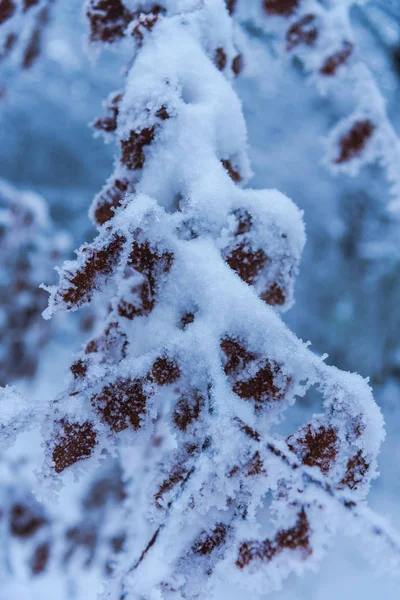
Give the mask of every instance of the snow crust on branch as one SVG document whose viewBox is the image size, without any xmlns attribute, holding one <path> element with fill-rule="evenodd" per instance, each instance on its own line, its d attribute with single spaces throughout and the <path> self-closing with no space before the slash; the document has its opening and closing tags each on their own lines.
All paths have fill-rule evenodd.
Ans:
<svg viewBox="0 0 400 600">
<path fill-rule="evenodd" d="M 0 450 L 2 451 L 12 445 L 19 434 L 31 428 L 34 422 L 34 411 L 30 408 L 27 400 L 13 387 L 7 386 L 0 389 L 0 408 L 1 412 L 0 427 Z"/>
</svg>

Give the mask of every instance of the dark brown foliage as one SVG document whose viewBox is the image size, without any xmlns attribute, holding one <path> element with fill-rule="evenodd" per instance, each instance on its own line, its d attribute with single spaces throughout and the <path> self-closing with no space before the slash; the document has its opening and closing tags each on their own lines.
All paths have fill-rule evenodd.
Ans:
<svg viewBox="0 0 400 600">
<path fill-rule="evenodd" d="M 83 266 L 77 270 L 76 274 L 69 280 L 70 286 L 65 290 L 60 292 L 62 299 L 67 305 L 67 309 L 72 307 L 85 301 L 89 301 L 96 286 L 96 279 L 99 277 L 105 277 L 109 276 L 117 265 L 126 240 L 122 235 L 115 234 L 107 246 L 99 250 L 95 250 L 91 252 Z"/>
<path fill-rule="evenodd" d="M 237 465 L 233 466 L 235 467 L 229 469 L 229 470 L 226 474 L 227 477 L 230 478 L 234 477 L 236 474 L 240 472 L 240 467 Z"/>
<path fill-rule="evenodd" d="M 204 451 L 205 451 L 211 447 L 212 443 L 212 439 L 210 436 L 206 436 L 202 445 L 201 450 Z"/>
<path fill-rule="evenodd" d="M 160 14 L 166 11 L 159 5 L 155 4 L 150 11 L 145 11 L 141 10 L 139 13 L 134 15 L 138 20 L 138 22 L 133 29 L 132 34 L 136 39 L 139 46 L 142 44 L 143 38 L 143 30 L 150 32 L 158 20 Z"/>
<path fill-rule="evenodd" d="M 98 340 L 96 339 L 91 339 L 86 346 L 85 351 L 86 354 L 89 354 L 98 352 L 99 350 Z"/>
<path fill-rule="evenodd" d="M 91 313 L 87 314 L 83 313 L 80 319 L 80 323 L 79 324 L 80 330 L 86 333 L 88 333 L 92 332 L 94 327 L 95 321 L 95 317 L 93 313 Z"/>
<path fill-rule="evenodd" d="M 238 209 L 234 211 L 235 216 L 237 219 L 237 228 L 235 234 L 237 236 L 250 232 L 252 225 L 252 216 L 247 210 L 243 209 Z"/>
<path fill-rule="evenodd" d="M 47 523 L 46 519 L 37 510 L 35 511 L 33 507 L 25 504 L 17 503 L 11 507 L 10 522 L 10 530 L 12 535 L 21 538 L 27 538 L 32 536 Z"/>
<path fill-rule="evenodd" d="M 91 40 L 111 43 L 118 39 L 123 37 L 127 26 L 132 19 L 132 15 L 120 0 L 91 0 L 87 13 L 90 24 L 91 34 Z"/>
<path fill-rule="evenodd" d="M 155 128 L 154 127 L 146 128 L 138 132 L 132 130 L 128 139 L 126 140 L 121 140 L 121 153 L 122 151 L 121 161 L 128 169 L 135 170 L 143 168 L 145 159 L 144 148 L 153 142 L 155 133 Z"/>
<path fill-rule="evenodd" d="M 148 241 L 140 242 L 135 241 L 132 246 L 132 250 L 129 257 L 128 262 L 134 269 L 148 278 L 151 292 L 154 293 L 157 279 L 159 275 L 168 273 L 172 266 L 174 258 L 173 254 L 171 252 L 167 251 L 160 254 L 156 250 L 152 250 Z"/>
<path fill-rule="evenodd" d="M 261 299 L 265 301 L 268 304 L 272 306 L 283 306 L 286 300 L 286 297 L 281 287 L 275 282 L 265 291 L 261 295 Z"/>
<path fill-rule="evenodd" d="M 117 468 L 112 470 L 111 474 L 96 481 L 91 486 L 82 503 L 85 510 L 92 511 L 103 509 L 108 502 L 116 503 L 121 503 L 126 497 L 121 470 Z"/>
<path fill-rule="evenodd" d="M 115 181 L 110 185 L 106 187 L 97 199 L 97 205 L 94 212 L 94 217 L 97 224 L 102 225 L 113 217 L 115 213 L 115 209 L 119 207 L 124 196 L 128 189 L 128 181 L 123 179 L 115 179 Z"/>
<path fill-rule="evenodd" d="M 44 542 L 35 548 L 34 554 L 31 559 L 31 570 L 34 575 L 38 575 L 42 573 L 46 568 L 49 559 L 50 553 L 50 546 L 48 542 Z"/>
<path fill-rule="evenodd" d="M 9 348 L 5 360 L 0 363 L 0 380 L 5 385 L 8 383 L 11 372 L 13 377 L 18 378 L 20 377 L 29 379 L 34 376 L 37 368 L 37 357 L 33 356 L 28 346 L 25 345 L 22 339 L 10 339 Z M 20 335 L 20 330 L 18 330 L 15 334 Z"/>
<path fill-rule="evenodd" d="M 218 47 L 215 53 L 214 62 L 217 67 L 221 72 L 225 69 L 227 62 L 227 57 L 223 47 Z"/>
<path fill-rule="evenodd" d="M 239 425 L 239 427 L 247 436 L 251 438 L 255 441 L 259 442 L 261 438 L 260 439 L 260 434 L 245 423 L 240 419 L 239 418 L 235 418 L 235 422 Z"/>
<path fill-rule="evenodd" d="M 4 347 L 0 359 L 0 385 L 4 386 L 17 379 L 32 377 L 35 373 L 40 355 L 39 349 L 48 341 L 49 328 L 40 316 L 47 304 L 46 292 L 38 287 L 40 282 L 36 276 L 36 269 L 39 263 L 57 260 L 56 248 L 49 238 L 43 237 L 38 228 L 37 215 L 34 210 L 26 205 L 23 198 L 15 200 L 0 197 L 1 208 L 7 211 L 9 219 L 0 226 L 0 243 L 3 261 L 2 281 L 0 283 L 0 304 L 3 310 L 2 326 L 0 328 L 0 341 Z"/>
<path fill-rule="evenodd" d="M 275 456 L 279 458 L 285 458 L 283 453 L 271 443 L 268 443 L 267 446 L 268 450 Z M 292 466 L 293 469 L 297 469 L 298 467 L 296 464 Z"/>
<path fill-rule="evenodd" d="M 261 366 L 254 376 L 244 379 L 243 374 L 251 363 L 257 360 L 257 356 L 249 351 L 237 341 L 231 338 L 226 338 L 221 341 L 221 348 L 225 354 L 226 360 L 224 367 L 224 371 L 231 379 L 233 383 L 233 391 L 242 398 L 255 400 L 258 409 L 266 402 L 282 400 L 288 388 L 291 378 L 287 376 L 282 376 L 281 368 L 277 362 L 266 359 L 259 361 L 258 366 Z M 283 382 L 279 385 L 275 383 L 275 379 L 279 376 Z"/>
<path fill-rule="evenodd" d="M 167 272 L 170 267 L 170 263 L 172 260 L 172 256 L 165 254 L 161 255 L 151 249 L 150 244 L 147 240 L 143 242 L 134 241 L 128 261 L 131 266 L 137 271 L 148 277 L 152 275 L 157 265 L 161 260 L 163 263 L 165 258 L 165 266 L 164 270 Z"/>
<path fill-rule="evenodd" d="M 244 64 L 243 62 L 243 58 L 242 54 L 237 54 L 234 58 L 232 62 L 232 69 L 233 73 L 237 76 L 239 76 L 243 69 Z"/>
<path fill-rule="evenodd" d="M 160 385 L 166 385 L 174 383 L 180 376 L 180 369 L 178 363 L 174 360 L 170 359 L 166 357 L 159 357 L 154 361 L 152 368 L 152 375 L 155 381 Z"/>
<path fill-rule="evenodd" d="M 278 532 L 273 540 L 255 541 L 247 541 L 242 543 L 239 549 L 239 555 L 235 565 L 241 569 L 247 566 L 255 560 L 265 562 L 269 562 L 276 555 L 285 549 L 294 550 L 300 549 L 304 558 L 308 557 L 312 551 L 310 545 L 310 528 L 304 508 L 302 508 L 298 515 L 296 524 L 291 528 L 287 530 L 282 530 Z"/>
<path fill-rule="evenodd" d="M 282 530 L 278 532 L 275 538 L 278 550 L 287 549 L 294 550 L 298 548 L 302 548 L 307 556 L 311 553 L 309 542 L 310 527 L 308 521 L 304 508 L 302 508 L 298 516 L 297 522 L 293 528 L 286 530 Z"/>
<path fill-rule="evenodd" d="M 231 178 L 235 183 L 239 183 L 242 179 L 240 173 L 236 170 L 233 167 L 230 160 L 229 160 L 223 159 L 225 160 L 221 160 L 221 162 L 223 166 L 228 173 Z"/>
<path fill-rule="evenodd" d="M 86 374 L 88 366 L 87 365 L 82 359 L 79 359 L 73 363 L 70 368 L 71 371 L 75 379 L 79 379 L 83 378 Z"/>
<path fill-rule="evenodd" d="M 310 466 L 316 466 L 320 468 L 322 472 L 327 473 L 336 459 L 337 451 L 337 436 L 334 429 L 320 426 L 316 429 L 312 428 L 310 423 L 294 435 L 290 436 L 287 441 L 289 449 L 299 457 L 303 464 Z"/>
<path fill-rule="evenodd" d="M 244 542 L 240 545 L 238 558 L 235 564 L 238 568 L 242 569 L 256 560 L 260 561 L 269 562 L 276 555 L 276 549 L 274 545 L 274 542 L 267 539 L 263 541 L 248 541 Z"/>
<path fill-rule="evenodd" d="M 360 155 L 366 144 L 367 140 L 371 138 L 375 127 L 370 120 L 367 119 L 362 121 L 358 121 L 353 124 L 349 132 L 342 136 L 339 141 L 340 153 L 334 162 L 337 164 L 341 164 L 349 161 L 353 158 Z"/>
<path fill-rule="evenodd" d="M 37 20 L 36 26 L 26 47 L 24 52 L 22 64 L 23 68 L 27 69 L 30 68 L 36 59 L 40 52 L 41 38 L 41 33 L 43 28 L 48 21 L 48 8 L 44 7 L 39 14 Z"/>
<path fill-rule="evenodd" d="M 186 453 L 191 456 L 196 454 L 202 449 L 205 449 L 202 447 L 201 449 L 199 446 L 197 443 L 194 443 L 189 441 L 184 444 L 184 448 Z"/>
<path fill-rule="evenodd" d="M 176 427 L 182 431 L 186 431 L 190 424 L 197 420 L 200 414 L 201 408 L 204 402 L 204 399 L 198 390 L 195 390 L 182 395 L 176 403 L 173 415 L 173 420 Z"/>
<path fill-rule="evenodd" d="M 162 120 L 166 120 L 170 118 L 170 116 L 165 105 L 163 105 L 156 111 L 155 116 L 161 119 Z"/>
<path fill-rule="evenodd" d="M 84 352 L 87 354 L 96 353 L 98 352 L 102 354 L 101 361 L 116 364 L 123 358 L 125 358 L 128 344 L 127 337 L 125 333 L 121 331 L 119 324 L 116 322 L 110 322 L 107 326 L 102 335 L 89 341 Z"/>
<path fill-rule="evenodd" d="M 331 76 L 335 74 L 337 70 L 341 65 L 345 64 L 348 59 L 351 55 L 353 51 L 353 44 L 345 40 L 343 43 L 342 49 L 337 52 L 326 59 L 324 63 L 320 69 L 320 73 L 327 76 Z"/>
<path fill-rule="evenodd" d="M 96 443 L 96 435 L 92 423 L 87 421 L 82 423 L 72 423 L 62 420 L 61 422 L 63 433 L 58 437 L 59 441 L 55 446 L 52 455 L 53 460 L 55 464 L 54 468 L 57 473 L 60 473 L 68 467 L 74 464 L 79 460 L 83 458 L 89 458 Z"/>
<path fill-rule="evenodd" d="M 128 302 L 122 298 L 118 305 L 118 314 L 123 317 L 132 320 L 136 317 L 148 315 L 154 307 L 155 301 L 150 289 L 149 281 L 144 281 L 144 282 L 135 287 L 132 291 L 133 294 L 138 297 L 138 302 Z"/>
<path fill-rule="evenodd" d="M 141 421 L 146 412 L 147 404 L 149 397 L 149 393 L 144 390 L 145 379 L 124 379 L 120 378 L 114 382 L 104 387 L 99 394 L 94 395 L 90 400 L 102 416 L 104 420 L 115 433 L 119 432 L 131 426 L 134 430 L 138 430 L 141 426 Z"/>
<path fill-rule="evenodd" d="M 17 35 L 14 33 L 9 33 L 6 38 L 0 53 L 0 61 L 4 59 L 11 51 L 15 45 L 15 44 L 17 40 Z"/>
<path fill-rule="evenodd" d="M 262 460 L 258 451 L 256 451 L 254 455 L 246 465 L 245 469 L 246 473 L 246 476 L 253 476 L 267 473 L 264 468 L 264 464 Z"/>
<path fill-rule="evenodd" d="M 299 6 L 300 0 L 264 0 L 263 3 L 264 9 L 268 15 L 278 15 L 287 17 L 294 13 Z"/>
<path fill-rule="evenodd" d="M 40 52 L 40 29 L 38 28 L 34 30 L 34 31 L 26 48 L 24 52 L 22 65 L 25 70 L 31 67 L 35 60 L 38 56 Z"/>
<path fill-rule="evenodd" d="M 194 322 L 195 316 L 193 312 L 186 312 L 182 317 L 180 321 L 180 326 L 183 330 L 184 329 L 190 324 Z"/>
<path fill-rule="evenodd" d="M 269 259 L 262 249 L 252 250 L 246 242 L 242 242 L 231 251 L 226 258 L 227 264 L 238 274 L 241 279 L 250 285 L 254 284 L 257 278 L 265 266 Z"/>
<path fill-rule="evenodd" d="M 226 338 L 221 341 L 221 348 L 225 354 L 226 360 L 224 367 L 224 371 L 233 381 L 233 391 L 242 398 L 255 400 L 258 408 L 265 402 L 276 401 L 283 399 L 291 379 L 286 376 L 282 377 L 281 368 L 275 361 L 264 360 L 257 365 L 263 365 L 258 370 L 255 375 L 243 380 L 243 374 L 249 365 L 257 359 L 256 354 L 250 352 L 242 345 L 238 341 L 231 338 Z M 279 385 L 275 384 L 275 380 L 278 376 L 282 378 L 283 382 Z"/>
<path fill-rule="evenodd" d="M 35 329 L 39 324 L 41 312 L 46 308 L 46 298 L 42 290 L 38 289 L 37 282 L 31 281 L 30 272 L 34 265 L 28 264 L 24 265 L 20 263 L 16 267 L 13 274 L 15 279 L 6 286 L 0 286 L 0 302 L 7 312 L 7 319 L 0 333 L 0 340 L 7 345 L 7 352 L 3 354 L 0 364 L 0 385 L 6 385 L 11 379 L 24 378 L 30 378 L 35 374 L 38 360 L 37 351 L 39 346 L 35 347 L 34 352 L 24 341 L 24 336 L 31 328 Z M 14 300 L 22 296 L 29 293 L 29 303 Z M 46 328 L 43 327 L 43 342 L 46 337 Z"/>
<path fill-rule="evenodd" d="M 15 11 L 15 4 L 13 0 L 2 0 L 0 4 L 0 24 L 1 24 L 7 20 L 12 17 Z"/>
<path fill-rule="evenodd" d="M 211 532 L 203 531 L 193 545 L 192 549 L 194 553 L 198 554 L 207 555 L 211 554 L 216 548 L 220 547 L 225 544 L 229 527 L 223 523 L 217 523 Z"/>
<path fill-rule="evenodd" d="M 124 548 L 125 543 L 126 539 L 126 535 L 122 534 L 121 535 L 113 537 L 110 541 L 111 543 L 112 549 L 115 554 L 119 554 Z"/>
<path fill-rule="evenodd" d="M 107 108 L 107 115 L 98 119 L 94 122 L 94 128 L 105 132 L 115 132 L 117 125 L 117 120 L 119 112 L 119 104 L 122 98 L 122 94 L 118 93 L 111 101 L 111 104 Z"/>
<path fill-rule="evenodd" d="M 363 480 L 369 468 L 369 465 L 366 461 L 362 454 L 361 449 L 347 462 L 347 471 L 345 477 L 340 481 L 341 486 L 345 486 L 351 489 L 356 489 Z"/>
<path fill-rule="evenodd" d="M 224 371 L 226 375 L 230 375 L 237 374 L 244 370 L 248 364 L 256 359 L 256 355 L 250 352 L 237 341 L 232 338 L 224 338 L 221 342 L 220 346 L 225 355 L 226 359 L 224 367 Z"/>
<path fill-rule="evenodd" d="M 25 12 L 30 8 L 38 4 L 39 2 L 39 0 L 24 0 L 23 9 L 24 13 Z"/>
<path fill-rule="evenodd" d="M 316 26 L 316 17 L 311 14 L 307 14 L 291 25 L 286 34 L 287 49 L 290 50 L 299 45 L 304 44 L 308 46 L 313 46 L 318 36 L 318 30 Z"/>
<path fill-rule="evenodd" d="M 264 366 L 258 370 L 254 376 L 246 380 L 238 380 L 233 386 L 233 391 L 242 398 L 248 400 L 254 400 L 258 409 L 266 402 L 274 402 L 283 400 L 289 381 L 286 377 L 286 384 L 283 388 L 275 384 L 275 378 L 281 371 L 280 367 L 276 362 L 272 361 L 266 360 Z"/>
<path fill-rule="evenodd" d="M 231 16 L 234 12 L 236 7 L 237 1 L 238 0 L 225 0 L 226 6 L 229 13 Z"/>
<path fill-rule="evenodd" d="M 64 561 L 68 562 L 76 551 L 80 548 L 84 548 L 87 554 L 87 558 L 85 562 L 85 566 L 90 566 L 95 555 L 97 540 L 97 534 L 92 524 L 80 523 L 80 525 L 69 528 L 66 533 L 66 539 L 69 547 L 64 557 Z"/>
<path fill-rule="evenodd" d="M 188 475 L 188 471 L 180 465 L 175 465 L 172 470 L 168 477 L 164 480 L 155 495 L 156 504 L 158 508 L 162 507 L 161 501 L 163 498 L 164 494 L 170 491 L 178 484 L 185 481 Z"/>
</svg>

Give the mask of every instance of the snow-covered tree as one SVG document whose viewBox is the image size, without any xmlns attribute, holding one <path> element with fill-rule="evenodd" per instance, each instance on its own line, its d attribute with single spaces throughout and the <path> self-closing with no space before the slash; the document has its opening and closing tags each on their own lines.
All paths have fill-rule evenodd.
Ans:
<svg viewBox="0 0 400 600">
<path fill-rule="evenodd" d="M 105 598 L 119 599 L 211 597 L 218 581 L 233 583 L 255 594 L 276 589 L 289 574 L 317 565 L 333 535 L 344 523 L 353 534 L 367 536 L 366 548 L 385 565 L 397 566 L 400 545 L 385 523 L 368 510 L 364 502 L 371 481 L 376 475 L 376 458 L 382 438 L 382 419 L 366 380 L 329 366 L 284 326 L 278 313 L 293 304 L 293 286 L 305 240 L 301 211 L 279 191 L 247 188 L 251 173 L 242 107 L 233 86 L 247 60 L 244 28 L 257 27 L 283 35 L 288 51 L 295 52 L 317 79 L 329 78 L 352 58 L 353 47 L 346 29 L 341 29 L 347 14 L 340 2 L 337 11 L 319 4 L 282 1 L 244 3 L 219 0 L 110 1 L 90 0 L 86 6 L 92 45 L 119 46 L 130 58 L 124 87 L 110 95 L 104 115 L 93 126 L 119 147 L 113 173 L 94 201 L 90 212 L 99 234 L 60 269 L 60 283 L 52 288 L 46 318 L 59 311 L 74 311 L 96 302 L 109 311 L 103 325 L 71 363 L 69 387 L 50 403 L 41 419 L 46 460 L 40 474 L 41 485 L 54 495 L 67 471 L 86 475 L 115 453 L 121 462 L 125 491 L 103 511 L 95 512 L 93 529 L 88 504 L 81 500 L 81 517 L 70 535 L 54 516 L 58 536 L 47 547 L 42 572 L 51 569 L 67 540 L 94 556 L 94 538 L 100 542 L 95 561 L 116 566 L 107 569 Z M 386 115 L 373 104 L 360 103 L 350 120 L 343 121 L 331 136 L 331 160 L 338 170 L 384 155 L 390 138 Z M 288 433 L 281 432 L 284 415 L 314 389 L 322 396 L 321 410 Z M 3 401 L 15 403 L 0 433 L 5 438 L 28 425 L 29 407 L 6 390 Z M 357 65 L 350 79 L 351 85 L 374 83 L 368 74 L 363 78 Z M 121 538 L 120 553 L 110 559 L 110 539 Z M 119 533 L 102 529 L 108 519 Z M 120 472 L 111 461 L 111 473 Z M 331 30 L 332 18 L 340 24 Z"/>
<path fill-rule="evenodd" d="M 363 529 L 384 540 L 386 535 L 365 517 L 361 501 L 376 470 L 376 457 L 382 435 L 382 421 L 367 384 L 359 376 L 342 373 L 327 365 L 286 329 L 274 309 L 291 306 L 292 287 L 304 241 L 301 216 L 293 204 L 279 192 L 244 188 L 250 174 L 242 112 L 231 83 L 238 68 L 237 30 L 224 2 L 188 2 L 154 4 L 88 2 L 92 41 L 111 44 L 125 37 L 133 47 L 134 59 L 127 72 L 125 89 L 111 95 L 107 115 L 97 120 L 94 127 L 116 137 L 120 150 L 112 177 L 94 203 L 92 214 L 100 229 L 96 240 L 80 248 L 77 259 L 63 265 L 58 286 L 52 288 L 47 318 L 57 311 L 78 309 L 106 290 L 114 290 L 103 333 L 90 341 L 71 366 L 71 386 L 55 401 L 43 427 L 48 453 L 41 479 L 46 482 L 69 468 L 81 470 L 86 458 L 92 463 L 118 448 L 129 480 L 126 507 L 128 518 L 126 549 L 107 592 L 110 598 L 160 597 L 164 595 L 191 598 L 209 594 L 217 579 L 228 579 L 258 592 L 274 588 L 292 571 L 314 564 L 342 518 L 362 519 Z M 285 439 L 273 430 L 285 411 L 313 385 L 323 396 L 323 411 Z M 261 525 L 256 513 L 269 496 L 269 518 Z"/>
</svg>

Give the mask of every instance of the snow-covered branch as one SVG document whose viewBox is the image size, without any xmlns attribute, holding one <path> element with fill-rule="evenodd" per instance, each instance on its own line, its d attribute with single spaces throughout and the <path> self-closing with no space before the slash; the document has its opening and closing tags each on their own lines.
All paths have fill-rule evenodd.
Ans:
<svg viewBox="0 0 400 600">
<path fill-rule="evenodd" d="M 239 22 L 251 27 L 274 41 L 279 52 L 290 57 L 297 57 L 321 94 L 346 94 L 354 106 L 352 114 L 340 121 L 332 130 L 327 142 L 326 162 L 332 171 L 355 175 L 363 164 L 379 162 L 385 170 L 390 189 L 391 200 L 388 204 L 388 209 L 397 215 L 400 208 L 400 140 L 387 115 L 385 100 L 371 71 L 358 53 L 350 17 L 350 11 L 353 5 L 360 4 L 359 0 L 331 0 L 324 4 L 316 0 L 263 0 L 251 2 L 239 0 L 235 7 L 235 17 Z"/>
</svg>

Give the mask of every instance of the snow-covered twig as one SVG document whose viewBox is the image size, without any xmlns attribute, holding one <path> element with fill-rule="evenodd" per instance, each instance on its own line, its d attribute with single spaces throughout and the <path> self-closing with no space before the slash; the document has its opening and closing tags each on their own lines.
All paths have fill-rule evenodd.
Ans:
<svg viewBox="0 0 400 600">
<path fill-rule="evenodd" d="M 251 2 L 239 1 L 236 7 L 235 18 L 253 31 L 266 34 L 269 42 L 274 39 L 280 52 L 299 59 L 321 94 L 345 92 L 355 106 L 351 115 L 341 120 L 332 130 L 327 142 L 327 164 L 334 171 L 355 175 L 364 164 L 378 161 L 385 170 L 390 189 L 391 199 L 387 206 L 392 213 L 398 214 L 400 209 L 400 139 L 388 117 L 384 98 L 374 76 L 357 51 L 350 16 L 351 5 L 359 4 L 358 0 L 331 0 L 324 4 L 316 0 L 267 0 Z"/>
</svg>

